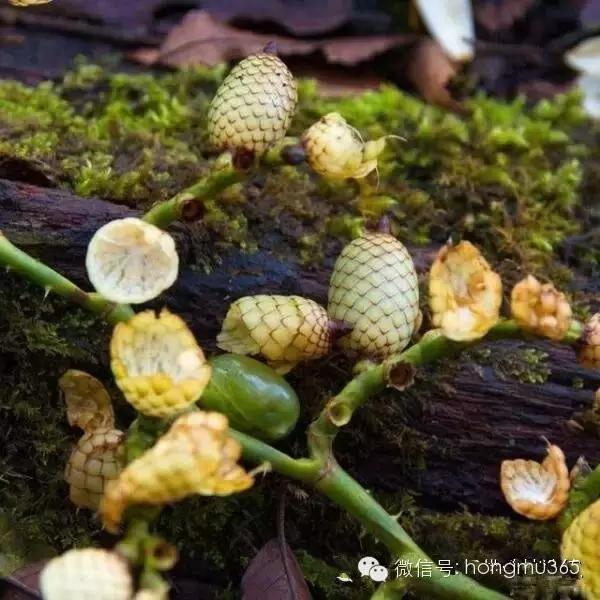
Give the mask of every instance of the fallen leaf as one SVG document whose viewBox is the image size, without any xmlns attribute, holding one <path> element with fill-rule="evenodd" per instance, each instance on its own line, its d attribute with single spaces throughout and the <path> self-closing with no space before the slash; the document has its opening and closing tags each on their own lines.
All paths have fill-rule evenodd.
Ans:
<svg viewBox="0 0 600 600">
<path fill-rule="evenodd" d="M 117 25 L 121 27 L 141 27 L 150 25 L 154 20 L 157 9 L 164 7 L 170 3 L 176 4 L 167 0 L 137 0 L 130 2 L 119 0 L 61 0 L 48 6 L 53 15 L 62 15 L 66 17 L 77 19 L 85 19 L 101 23 Z M 197 6 L 198 2 L 191 0 L 183 3 L 191 7 Z"/>
<path fill-rule="evenodd" d="M 479 2 L 475 7 L 475 15 L 477 22 L 491 32 L 497 31 L 510 28 L 516 22 L 523 18 L 533 6 L 537 0 L 488 0 L 484 2 Z"/>
<path fill-rule="evenodd" d="M 285 538 L 284 526 L 285 518 L 285 492 L 279 503 L 277 530 L 277 537 L 268 541 L 252 560 L 242 578 L 241 584 L 243 595 L 243 600 L 313 600 L 310 592 L 298 563 Z"/>
<path fill-rule="evenodd" d="M 385 81 L 381 77 L 365 68 L 357 67 L 347 67 L 342 69 L 329 65 L 320 66 L 308 61 L 293 61 L 290 66 L 296 75 L 316 80 L 319 96 L 327 98 L 336 98 L 354 96 L 361 94 L 367 91 L 378 89 Z"/>
<path fill-rule="evenodd" d="M 460 105 L 451 95 L 447 88 L 448 83 L 457 74 L 457 65 L 447 56 L 438 42 L 430 38 L 425 38 L 413 48 L 408 63 L 407 76 L 420 94 L 428 103 L 438 105 L 453 110 L 460 110 Z"/>
<path fill-rule="evenodd" d="M 243 595 L 243 600 L 311 600 L 311 595 L 303 576 L 299 565 L 288 544 L 276 537 L 267 542 L 251 562 L 242 579 L 241 583 Z"/>
<path fill-rule="evenodd" d="M 212 66 L 227 61 L 244 57 L 261 50 L 270 42 L 275 42 L 279 56 L 304 56 L 320 51 L 328 63 L 347 66 L 359 64 L 392 49 L 413 42 L 416 36 L 399 34 L 382 36 L 362 36 L 303 40 L 284 36 L 260 34 L 236 28 L 218 21 L 205 10 L 189 12 L 179 24 L 172 28 L 160 49 L 139 49 L 130 54 L 130 58 L 147 65 L 161 64 L 173 67 L 185 67 L 198 64 Z"/>
<path fill-rule="evenodd" d="M 329 0 L 325 3 L 321 0 L 313 0 L 301 2 L 286 0 L 212 0 L 203 3 L 203 8 L 217 19 L 229 22 L 235 20 L 242 19 L 254 22 L 273 22 L 282 26 L 291 33 L 297 35 L 313 35 L 325 33 L 337 29 L 346 24 L 354 12 L 352 0 Z"/>
<path fill-rule="evenodd" d="M 0 578 L 0 600 L 19 600 L 42 599 L 40 591 L 39 582 L 40 573 L 48 561 L 43 560 L 31 563 L 19 569 L 6 578 Z"/>
</svg>

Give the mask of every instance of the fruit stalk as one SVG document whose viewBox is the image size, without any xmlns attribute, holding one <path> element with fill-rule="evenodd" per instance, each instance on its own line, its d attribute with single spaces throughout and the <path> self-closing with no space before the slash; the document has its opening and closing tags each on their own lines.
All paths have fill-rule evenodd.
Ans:
<svg viewBox="0 0 600 600">
<path fill-rule="evenodd" d="M 101 316 L 109 322 L 113 324 L 121 321 L 125 321 L 132 317 L 134 313 L 130 306 L 111 302 L 99 294 L 86 292 L 72 282 L 43 263 L 35 259 L 15 246 L 0 232 L 0 263 L 15 271 L 28 280 L 44 288 L 47 293 L 54 293 L 81 306 L 93 313 Z"/>
</svg>

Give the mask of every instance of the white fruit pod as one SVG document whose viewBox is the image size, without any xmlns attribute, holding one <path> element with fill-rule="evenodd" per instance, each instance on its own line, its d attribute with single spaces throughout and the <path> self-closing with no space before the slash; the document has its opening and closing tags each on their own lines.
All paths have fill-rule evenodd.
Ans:
<svg viewBox="0 0 600 600">
<path fill-rule="evenodd" d="M 330 318 L 345 322 L 353 330 L 337 342 L 350 354 L 374 358 L 383 358 L 401 351 L 407 346 L 420 319 L 418 280 L 413 261 L 405 246 L 389 234 L 369 232 L 354 240 L 345 247 L 336 262 L 330 282 L 328 301 L 328 311 Z"/>
<path fill-rule="evenodd" d="M 130 600 L 133 595 L 133 582 L 126 562 L 114 553 L 102 549 L 87 548 L 78 550 L 71 550 L 60 556 L 51 560 L 42 571 L 40 578 L 40 587 L 44 600 Z"/>
<path fill-rule="evenodd" d="M 454 60 L 463 61 L 472 59 L 474 55 L 473 44 L 475 38 L 474 23 L 471 0 L 416 0 L 416 5 L 427 28 L 431 34 L 440 44 L 447 55 Z"/>
<path fill-rule="evenodd" d="M 116 303 L 135 304 L 147 302 L 157 297 L 174 283 L 178 274 L 179 260 L 174 241 L 170 235 L 153 225 L 136 218 L 127 218 L 112 221 L 100 228 L 89 243 L 86 260 L 88 276 L 95 289 L 107 299 Z"/>
</svg>

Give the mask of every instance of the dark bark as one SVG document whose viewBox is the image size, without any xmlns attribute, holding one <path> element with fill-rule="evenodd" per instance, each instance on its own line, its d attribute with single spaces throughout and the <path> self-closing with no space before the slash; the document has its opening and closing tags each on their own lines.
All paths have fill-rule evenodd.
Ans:
<svg viewBox="0 0 600 600">
<path fill-rule="evenodd" d="M 600 373 L 584 369 L 577 364 L 573 349 L 542 342 L 501 341 L 492 345 L 492 353 L 509 355 L 524 346 L 535 346 L 548 353 L 551 373 L 544 385 L 523 384 L 509 378 L 502 379 L 491 366 L 482 366 L 466 361 L 446 375 L 437 375 L 430 395 L 408 404 L 408 424 L 427 440 L 426 468 L 414 478 L 414 485 L 422 494 L 423 502 L 454 509 L 461 504 L 491 512 L 505 512 L 506 508 L 498 489 L 499 462 L 506 458 L 542 458 L 544 451 L 543 435 L 564 449 L 571 465 L 581 453 L 593 464 L 600 463 L 600 446 L 595 433 L 580 431 L 570 423 L 574 415 L 590 408 L 594 390 L 600 386 Z M 183 265 L 178 283 L 163 298 L 169 307 L 183 316 L 194 330 L 204 347 L 214 349 L 214 339 L 229 303 L 240 296 L 259 293 L 300 294 L 325 302 L 330 266 L 307 269 L 292 260 L 277 260 L 275 250 L 279 242 L 276 237 L 257 253 L 246 254 L 234 249 L 225 254 L 209 274 Z M 19 247 L 35 255 L 87 288 L 84 264 L 87 243 L 95 231 L 108 220 L 137 214 L 132 209 L 95 199 L 80 199 L 65 191 L 42 188 L 0 179 L 0 230 Z M 355 466 L 364 484 L 397 489 L 406 483 L 397 458 L 374 440 L 364 463 Z M 183 258 L 193 256 L 198 232 L 182 226 L 173 228 Z M 431 259 L 431 250 L 414 250 L 417 266 L 424 270 Z M 210 241 L 204 239 L 204 250 L 210 247 Z"/>
</svg>

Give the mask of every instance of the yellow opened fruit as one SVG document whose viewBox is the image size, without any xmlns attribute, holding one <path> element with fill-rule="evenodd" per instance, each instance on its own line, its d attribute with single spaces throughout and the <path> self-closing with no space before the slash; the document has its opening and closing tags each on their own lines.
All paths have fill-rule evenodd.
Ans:
<svg viewBox="0 0 600 600">
<path fill-rule="evenodd" d="M 377 168 L 377 160 L 385 146 L 385 137 L 365 143 L 356 129 L 349 125 L 339 113 L 333 112 L 324 116 L 310 127 L 303 135 L 302 141 L 306 154 L 307 161 L 314 170 L 324 177 L 331 179 L 363 178 Z"/>
<path fill-rule="evenodd" d="M 155 445 L 128 465 L 121 473 L 118 479 L 108 484 L 101 506 L 101 513 L 105 527 L 110 531 L 116 531 L 126 508 L 136 504 L 161 505 L 177 501 L 194 494 L 223 496 L 242 491 L 252 486 L 254 480 L 237 463 L 242 451 L 238 442 L 228 436 L 228 419 L 220 413 L 196 411 L 179 417 Z"/>
<path fill-rule="evenodd" d="M 558 446 L 549 445 L 547 449 L 547 455 L 541 464 L 532 460 L 519 459 L 503 461 L 501 467 L 501 488 L 506 499 L 514 511 L 532 520 L 545 520 L 555 518 L 566 505 L 570 486 L 570 478 L 563 452 Z"/>
<path fill-rule="evenodd" d="M 530 274 L 515 285 L 511 293 L 511 312 L 514 319 L 524 330 L 555 340 L 561 340 L 566 334 L 572 321 L 572 313 L 570 305 L 564 294 L 560 292 L 550 283 L 543 284 Z"/>
<path fill-rule="evenodd" d="M 339 339 L 339 343 L 349 354 L 375 358 L 383 358 L 400 351 L 407 346 L 420 319 L 418 281 L 413 261 L 405 246 L 391 235 L 384 233 L 369 232 L 354 240 L 345 247 L 336 261 L 330 283 L 328 298 L 328 312 L 330 317 L 346 323 L 353 331 Z"/>
<path fill-rule="evenodd" d="M 595 368 L 600 369 L 600 313 L 596 313 L 586 322 L 583 335 L 582 342 L 578 355 L 579 362 L 589 368 Z"/>
<path fill-rule="evenodd" d="M 124 433 L 114 429 L 100 428 L 84 434 L 75 447 L 68 461 L 65 471 L 65 480 L 70 486 L 70 499 L 76 506 L 93 510 L 98 509 L 105 488 L 108 482 L 117 478 L 121 469 L 121 458 L 123 447 Z"/>
<path fill-rule="evenodd" d="M 482 338 L 499 319 L 499 313 L 502 300 L 502 284 L 499 275 L 495 273 L 477 248 L 467 240 L 455 245 L 446 245 L 439 252 L 430 270 L 429 285 L 429 302 L 432 313 L 433 325 L 440 328 L 446 337 L 458 341 L 467 341 Z"/>
<path fill-rule="evenodd" d="M 563 535 L 561 547 L 561 555 L 564 561 L 578 561 L 580 570 L 577 585 L 583 592 L 586 598 L 590 600 L 600 600 L 600 500 L 597 500 L 578 515 L 566 530 Z"/>
<path fill-rule="evenodd" d="M 242 297 L 231 305 L 225 319 L 220 333 L 217 338 L 217 344 L 221 349 L 238 354 L 249 355 L 262 354 L 279 373 L 285 373 L 302 361 L 320 358 L 330 351 L 335 327 L 329 318 L 325 309 L 314 301 L 299 296 L 265 295 Z"/>
<path fill-rule="evenodd" d="M 248 57 L 235 66 L 218 89 L 209 107 L 207 124 L 210 142 L 218 150 L 229 150 L 233 152 L 244 152 L 258 156 L 262 155 L 273 144 L 284 137 L 289 126 L 297 103 L 297 88 L 295 80 L 286 66 L 276 55 L 262 52 Z"/>
<path fill-rule="evenodd" d="M 210 378 L 211 369 L 193 335 L 181 318 L 164 309 L 157 315 L 151 310 L 139 313 L 127 322 L 118 324 L 114 329 L 110 349 L 112 370 L 117 384 L 130 404 L 140 412 L 148 416 L 164 418 L 185 410 L 200 397 Z"/>
<path fill-rule="evenodd" d="M 44 600 L 130 600 L 133 595 L 133 583 L 127 563 L 115 553 L 101 549 L 88 548 L 84 549 L 71 550 L 60 556 L 51 560 L 44 568 L 40 577 L 40 587 Z"/>
</svg>

